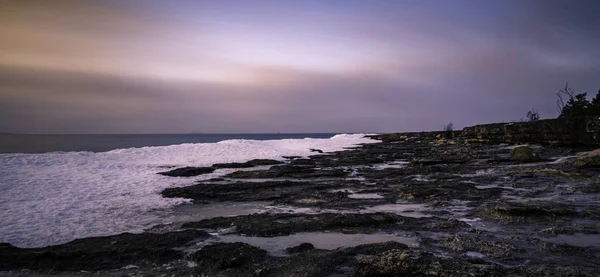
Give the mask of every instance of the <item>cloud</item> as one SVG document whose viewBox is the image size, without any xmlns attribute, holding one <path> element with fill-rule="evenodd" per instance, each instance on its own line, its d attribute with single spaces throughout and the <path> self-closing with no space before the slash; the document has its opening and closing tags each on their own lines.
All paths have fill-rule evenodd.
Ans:
<svg viewBox="0 0 600 277">
<path fill-rule="evenodd" d="M 576 91 L 595 92 L 600 86 L 596 77 L 600 75 L 600 42 L 595 33 L 600 27 L 596 1 L 477 1 L 473 0 L 445 1 L 351 1 L 329 3 L 265 1 L 259 4 L 242 1 L 230 6 L 217 2 L 179 1 L 177 5 L 156 1 L 26 1 L 13 1 L 0 11 L 0 128 L 9 132 L 152 132 L 320 132 L 437 130 L 450 121 L 457 127 L 479 123 L 518 120 L 531 108 L 538 109 L 543 117 L 555 116 L 555 92 L 568 81 Z"/>
</svg>

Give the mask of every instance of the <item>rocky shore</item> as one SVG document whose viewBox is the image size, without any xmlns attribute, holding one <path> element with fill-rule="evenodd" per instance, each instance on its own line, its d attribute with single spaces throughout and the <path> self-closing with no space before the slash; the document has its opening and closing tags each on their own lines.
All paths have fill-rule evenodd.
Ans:
<svg viewBox="0 0 600 277">
<path fill-rule="evenodd" d="M 219 164 L 211 167 L 170 169 L 160 173 L 175 178 L 209 173 L 218 168 L 244 168 L 220 178 L 193 183 L 186 187 L 166 189 L 162 196 L 192 199 L 195 208 L 253 203 L 262 207 L 258 212 L 243 212 L 225 217 L 215 217 L 154 227 L 143 233 L 81 239 L 62 245 L 39 248 L 18 248 L 8 244 L 0 244 L 0 276 L 356 276 L 598 276 L 600 255 L 600 179 L 597 154 L 591 153 L 578 158 L 580 152 L 592 150 L 592 146 L 536 145 L 522 146 L 460 139 L 460 133 L 374 135 L 380 142 L 332 153 L 318 153 L 308 158 L 289 157 L 285 162 L 257 160 L 236 164 Z"/>
</svg>

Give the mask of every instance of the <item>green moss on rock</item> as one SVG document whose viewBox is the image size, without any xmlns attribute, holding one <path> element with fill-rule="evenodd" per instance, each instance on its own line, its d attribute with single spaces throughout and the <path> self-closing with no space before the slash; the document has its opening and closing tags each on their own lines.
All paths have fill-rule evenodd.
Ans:
<svg viewBox="0 0 600 277">
<path fill-rule="evenodd" d="M 513 148 L 510 153 L 510 156 L 512 161 L 525 163 L 531 162 L 535 162 L 540 161 L 540 158 L 530 147 L 526 146 L 520 146 Z"/>
<path fill-rule="evenodd" d="M 580 154 L 577 161 L 576 162 L 576 167 L 581 168 L 595 168 L 600 167 L 600 149 L 596 149 L 596 150 L 591 151 Z"/>
</svg>

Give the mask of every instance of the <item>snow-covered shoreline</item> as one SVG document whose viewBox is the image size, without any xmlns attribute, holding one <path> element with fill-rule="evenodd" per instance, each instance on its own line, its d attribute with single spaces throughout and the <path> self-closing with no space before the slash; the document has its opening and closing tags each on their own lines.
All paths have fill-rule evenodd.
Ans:
<svg viewBox="0 0 600 277">
<path fill-rule="evenodd" d="M 259 141 L 255 140 L 228 140 L 215 143 L 203 143 L 121 149 L 98 153 L 86 152 L 59 152 L 39 154 L 0 154 L 0 188 L 3 192 L 0 196 L 0 241 L 23 247 L 36 247 L 64 243 L 77 238 L 108 235 L 126 232 L 138 232 L 157 224 L 164 224 L 171 207 L 185 202 L 185 200 L 164 198 L 159 194 L 164 188 L 188 185 L 203 178 L 210 178 L 224 174 L 232 170 L 224 169 L 205 176 L 189 178 L 170 178 L 156 174 L 167 166 L 209 166 L 215 163 L 242 162 L 256 158 L 267 159 L 281 159 L 285 156 L 306 156 L 314 154 L 310 149 L 315 148 L 326 152 L 339 151 L 357 144 L 375 142 L 361 134 L 341 134 L 328 139 L 288 139 Z"/>
</svg>

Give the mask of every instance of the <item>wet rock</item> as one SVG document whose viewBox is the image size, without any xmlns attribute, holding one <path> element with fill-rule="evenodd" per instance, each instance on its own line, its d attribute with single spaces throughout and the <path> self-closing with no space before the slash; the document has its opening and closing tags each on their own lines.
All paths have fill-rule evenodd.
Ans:
<svg viewBox="0 0 600 277">
<path fill-rule="evenodd" d="M 263 262 L 268 254 L 265 250 L 244 243 L 238 242 L 236 243 L 219 243 L 203 247 L 202 249 L 190 255 L 188 258 L 198 264 L 196 273 L 206 273 L 222 272 L 228 275 L 247 276 L 252 276 L 257 269 L 255 264 Z"/>
<path fill-rule="evenodd" d="M 286 252 L 291 254 L 292 253 L 298 253 L 305 252 L 311 250 L 315 248 L 313 244 L 309 243 L 302 243 L 298 245 L 297 246 L 291 247 L 285 249 Z"/>
<path fill-rule="evenodd" d="M 226 178 L 241 179 L 245 179 L 249 178 L 256 179 L 281 178 L 295 178 L 299 179 L 316 178 L 338 178 L 345 177 L 347 174 L 343 169 L 318 169 L 314 167 L 314 164 L 307 165 L 288 165 L 272 166 L 269 170 L 247 171 L 240 171 L 234 172 L 225 176 Z"/>
<path fill-rule="evenodd" d="M 258 166 L 273 165 L 282 164 L 283 162 L 275 160 L 269 159 L 255 159 L 242 163 L 223 163 L 213 164 L 212 167 L 215 168 L 248 168 Z"/>
<path fill-rule="evenodd" d="M 282 257 L 276 257 L 268 255 L 261 249 L 242 243 L 220 243 L 208 246 L 193 254 L 189 258 L 199 264 L 193 273 L 205 276 L 262 276 L 266 277 L 291 276 L 325 276 L 338 275 L 347 276 L 356 262 L 356 255 L 370 255 L 394 249 L 407 249 L 407 246 L 396 242 L 386 242 L 384 243 L 370 244 L 347 248 L 341 248 L 334 250 L 308 249 L 310 244 L 302 244 L 305 251 L 297 252 L 293 255 Z"/>
<path fill-rule="evenodd" d="M 414 250 L 391 250 L 375 256 L 360 258 L 353 273 L 352 277 L 400 276 L 438 276 L 442 277 L 477 276 L 505 276 L 504 269 L 499 266 L 488 263 L 469 263 L 468 261 L 447 257 L 434 256 L 433 254 Z"/>
<path fill-rule="evenodd" d="M 182 168 L 178 168 L 171 170 L 163 172 L 159 172 L 158 174 L 159 174 L 172 177 L 190 177 L 211 173 L 215 171 L 215 168 L 211 167 L 184 167 Z"/>
<path fill-rule="evenodd" d="M 579 155 L 575 164 L 577 168 L 596 168 L 600 167 L 600 149 L 596 149 L 598 150 L 588 151 L 590 152 L 585 152 Z"/>
<path fill-rule="evenodd" d="M 325 232 L 361 234 L 404 234 L 419 241 L 419 246 L 390 242 L 330 250 L 316 249 L 305 243 L 288 250 L 295 253 L 284 257 L 267 255 L 263 250 L 243 243 L 208 246 L 189 257 L 190 261 L 181 260 L 181 253 L 169 248 L 159 257 L 169 262 L 159 267 L 174 267 L 166 271 L 156 270 L 151 258 L 137 258 L 138 264 L 125 255 L 122 264 L 139 266 L 139 269 L 124 269 L 96 272 L 93 266 L 68 267 L 89 270 L 91 276 L 143 276 L 148 275 L 191 276 L 349 276 L 353 272 L 357 276 L 597 276 L 599 248 L 593 234 L 599 234 L 600 207 L 595 201 L 600 190 L 596 170 L 575 170 L 575 158 L 568 157 L 574 150 L 552 147 L 535 149 L 539 156 L 553 157 L 553 163 L 514 165 L 505 145 L 447 143 L 435 145 L 436 136 L 403 134 L 384 142 L 363 145 L 349 150 L 304 157 L 295 157 L 265 170 L 241 171 L 222 178 L 196 183 L 188 187 L 166 189 L 162 196 L 191 198 L 197 205 L 220 201 L 273 201 L 273 208 L 261 214 L 213 218 L 182 224 L 187 230 L 204 229 L 222 231 L 236 235 L 273 237 L 303 232 Z M 402 210 L 399 214 L 425 216 L 420 219 L 385 213 L 363 213 L 382 205 L 414 205 L 427 208 L 412 213 Z M 242 168 L 279 162 L 255 160 L 244 163 L 217 164 L 210 168 Z M 348 196 L 362 193 L 377 194 L 380 199 L 356 199 Z M 562 234 L 569 235 L 568 242 L 580 235 L 585 242 L 577 241 L 578 246 L 566 245 Z M 0 254 L 17 252 L 11 245 L 1 245 Z M 171 233 L 156 235 L 162 240 L 168 241 Z M 267 178 L 267 180 L 230 180 L 237 178 Z M 306 206 L 310 212 L 299 214 Z M 169 260 L 172 251 L 176 260 Z M 286 210 L 292 214 L 277 214 Z M 138 241 L 140 248 L 146 243 Z M 142 248 L 134 253 L 144 253 Z M 75 255 L 82 253 L 72 249 Z"/>
<path fill-rule="evenodd" d="M 353 231 L 371 229 L 388 226 L 393 226 L 402 220 L 416 220 L 411 218 L 405 218 L 391 214 L 380 213 L 370 214 L 348 214 L 325 213 L 321 214 L 257 214 L 244 216 L 226 217 L 218 217 L 184 224 L 182 228 L 208 228 L 213 229 L 235 227 L 238 234 L 252 236 L 261 236 L 265 237 L 289 235 L 293 233 L 301 232 L 322 231 Z"/>
<path fill-rule="evenodd" d="M 385 213 L 355 214 L 323 213 L 321 214 L 258 214 L 230 217 L 218 217 L 184 224 L 182 228 L 201 228 L 214 229 L 235 227 L 235 232 L 242 235 L 267 237 L 288 235 L 300 232 L 331 231 L 336 231 L 350 233 L 370 233 L 382 230 L 399 230 L 410 231 L 415 230 L 438 231 L 449 231 L 467 227 L 466 223 L 453 219 L 445 219 L 432 217 L 428 218 L 414 218 Z"/>
<path fill-rule="evenodd" d="M 425 182 L 414 181 L 412 182 L 406 182 L 403 184 L 395 186 L 395 191 L 398 195 L 410 200 L 418 199 L 431 200 L 448 200 L 452 199 L 469 200 L 481 200 L 500 195 L 504 191 L 500 188 L 478 189 L 474 184 L 466 183 L 441 181 Z"/>
<path fill-rule="evenodd" d="M 437 165 L 440 164 L 462 164 L 468 162 L 464 159 L 455 159 L 457 158 L 449 159 L 451 158 L 445 159 L 431 159 L 422 158 L 418 159 L 411 160 L 411 164 L 419 166 Z"/>
<path fill-rule="evenodd" d="M 589 266 L 575 265 L 565 265 L 545 264 L 543 265 L 537 265 L 520 268 L 512 270 L 516 274 L 511 276 L 518 274 L 520 274 L 516 276 L 539 277 L 555 276 L 572 277 L 587 277 L 598 276 L 598 269 L 594 267 Z"/>
<path fill-rule="evenodd" d="M 192 186 L 176 188 L 167 188 L 162 193 L 163 197 L 176 198 L 186 198 L 195 200 L 196 202 L 211 201 L 269 201 L 269 200 L 293 198 L 303 194 L 306 191 L 312 192 L 323 191 L 337 186 L 335 184 L 325 183 L 294 182 L 292 181 L 269 181 L 267 182 L 237 182 L 224 185 L 219 183 L 202 183 Z"/>
<path fill-rule="evenodd" d="M 533 149 L 527 146 L 520 146 L 513 148 L 510 153 L 510 157 L 512 161 L 524 163 L 537 162 L 541 160 L 538 154 L 533 151 Z"/>
<path fill-rule="evenodd" d="M 524 203 L 516 202 L 499 202 L 487 204 L 483 208 L 483 215 L 507 221 L 518 220 L 514 217 L 528 218 L 529 217 L 540 217 L 553 218 L 563 216 L 573 216 L 578 215 L 578 212 L 570 207 L 564 204 L 554 202 L 542 201 L 532 201 Z"/>
<path fill-rule="evenodd" d="M 273 165 L 282 164 L 283 162 L 277 160 L 267 159 L 253 159 L 245 163 L 250 164 L 256 166 Z"/>
<path fill-rule="evenodd" d="M 297 159 L 302 157 L 299 156 L 282 156 L 282 158 L 290 160 L 292 160 Z"/>
<path fill-rule="evenodd" d="M 491 237 L 482 240 L 483 236 L 473 237 L 475 236 L 455 234 L 457 235 L 449 237 L 441 243 L 442 246 L 453 251 L 462 253 L 471 251 L 485 254 L 487 256 L 497 258 L 506 257 L 510 255 L 514 255 L 517 250 L 513 245 L 508 243 L 495 241 L 495 238 Z"/>
<path fill-rule="evenodd" d="M 254 167 L 254 165 L 247 163 L 219 163 L 217 164 L 213 164 L 212 167 L 215 168 L 247 168 Z"/>
<path fill-rule="evenodd" d="M 18 248 L 8 244 L 0 244 L 0 270 L 23 269 L 54 271 L 95 270 L 120 268 L 129 265 L 141 265 L 149 263 L 163 263 L 183 257 L 182 253 L 172 249 L 184 245 L 194 240 L 203 240 L 210 236 L 205 232 L 197 230 L 186 230 L 162 234 L 152 234 L 148 233 L 138 234 L 132 234 L 126 233 L 113 236 L 78 239 L 66 244 L 39 248 Z"/>
</svg>

